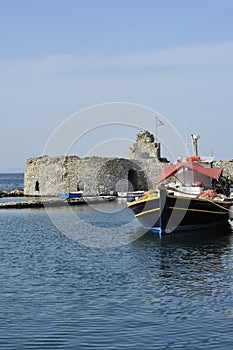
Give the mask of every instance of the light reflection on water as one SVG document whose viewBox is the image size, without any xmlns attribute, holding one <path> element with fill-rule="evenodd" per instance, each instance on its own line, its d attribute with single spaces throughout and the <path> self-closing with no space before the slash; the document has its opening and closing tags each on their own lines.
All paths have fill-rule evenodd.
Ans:
<svg viewBox="0 0 233 350">
<path fill-rule="evenodd" d="M 118 247 L 98 249 L 80 244 L 60 232 L 51 222 L 45 210 L 0 210 L 1 233 L 0 250 L 1 255 L 0 274 L 0 349 L 165 349 L 230 349 L 233 344 L 232 336 L 233 324 L 233 279 L 232 275 L 233 263 L 233 239 L 230 228 L 219 231 L 197 232 L 167 236 L 161 239 L 153 233 L 149 232 L 134 242 Z M 109 228 L 128 221 L 128 210 L 118 214 L 109 214 Z M 99 222 L 102 214 L 83 207 L 78 214 L 84 216 L 93 223 L 94 217 Z"/>
</svg>

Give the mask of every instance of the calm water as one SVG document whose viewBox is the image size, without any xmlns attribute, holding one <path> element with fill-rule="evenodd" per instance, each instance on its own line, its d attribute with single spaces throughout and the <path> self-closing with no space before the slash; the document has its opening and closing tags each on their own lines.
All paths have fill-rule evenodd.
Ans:
<svg viewBox="0 0 233 350">
<path fill-rule="evenodd" d="M 74 226 L 70 220 L 70 209 L 0 210 L 0 230 L 1 234 L 0 247 L 0 349 L 141 349 L 233 349 L 233 237 L 231 229 L 169 236 L 160 239 L 152 233 L 148 233 L 130 243 L 108 248 L 100 248 L 88 246 L 88 242 L 96 236 L 101 242 L 100 235 L 103 231 L 103 238 L 108 231 L 110 239 L 114 235 L 133 237 L 142 231 L 139 225 L 133 220 L 130 212 L 117 202 L 99 206 L 99 210 L 89 207 L 72 207 L 72 213 L 79 224 Z M 82 222 L 91 224 L 93 229 L 88 231 Z M 62 221 L 67 228 L 63 233 L 59 225 Z"/>
<path fill-rule="evenodd" d="M 24 174 L 20 173 L 0 173 L 0 189 L 3 191 L 8 191 L 18 189 L 23 189 L 24 185 Z"/>
</svg>

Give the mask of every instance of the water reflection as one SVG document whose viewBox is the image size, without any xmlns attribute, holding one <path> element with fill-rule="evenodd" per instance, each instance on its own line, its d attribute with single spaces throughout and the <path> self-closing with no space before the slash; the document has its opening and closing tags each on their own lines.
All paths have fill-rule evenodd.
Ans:
<svg viewBox="0 0 233 350">
<path fill-rule="evenodd" d="M 198 231 L 187 233 L 177 234 L 165 236 L 160 239 L 152 232 L 149 232 L 140 239 L 134 243 L 141 266 L 144 265 L 143 280 L 144 284 L 151 282 L 151 294 L 148 302 L 155 303 L 159 301 L 159 305 L 158 309 L 161 315 L 168 315 L 178 320 L 180 317 L 188 319 L 198 315 L 212 317 L 216 312 L 229 317 L 233 316 L 232 289 L 233 283 L 232 272 L 233 265 L 232 256 L 233 258 L 232 245 L 233 242 L 232 231 L 229 227 L 224 230 Z"/>
<path fill-rule="evenodd" d="M 227 227 L 212 229 L 202 230 L 198 230 L 183 232 L 178 232 L 170 234 L 164 235 L 160 238 L 158 234 L 150 230 L 134 243 L 139 247 L 146 245 L 153 245 L 157 247 L 165 247 L 174 249 L 176 247 L 187 247 L 200 249 L 214 247 L 218 248 L 230 246 L 232 242 L 232 238 L 233 228 L 229 226 L 225 226 Z"/>
</svg>

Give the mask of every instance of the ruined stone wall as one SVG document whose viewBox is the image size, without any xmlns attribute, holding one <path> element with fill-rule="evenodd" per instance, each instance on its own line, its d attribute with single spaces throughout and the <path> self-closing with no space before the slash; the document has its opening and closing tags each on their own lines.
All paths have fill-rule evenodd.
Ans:
<svg viewBox="0 0 233 350">
<path fill-rule="evenodd" d="M 83 159 L 73 156 L 59 157 L 47 157 L 31 158 L 27 160 L 24 179 L 24 192 L 26 196 L 56 196 L 60 193 L 65 193 L 79 190 L 83 190 L 84 195 L 91 195 L 108 194 L 115 191 L 122 192 L 142 190 L 146 190 L 152 188 L 161 171 L 163 164 L 153 159 L 138 161 L 120 158 L 87 157 Z M 83 188 L 77 188 L 81 181 Z"/>
<path fill-rule="evenodd" d="M 147 178 L 143 172 L 141 168 L 139 163 L 129 160 L 121 158 L 111 158 L 91 157 L 87 157 L 82 160 L 78 169 L 78 178 L 83 180 L 84 184 L 84 194 L 89 195 L 108 194 L 115 191 L 118 192 L 124 192 L 136 190 L 142 190 L 148 188 L 148 182 Z"/>
<path fill-rule="evenodd" d="M 134 159 L 138 160 L 145 159 L 153 157 L 154 158 L 160 159 L 160 143 L 155 143 L 154 140 L 154 136 L 149 131 L 143 130 L 137 134 L 136 138 L 136 142 L 131 144 L 129 149 L 128 156 L 129 159 Z"/>
<path fill-rule="evenodd" d="M 158 159 L 154 158 L 150 158 L 146 159 L 143 159 L 139 161 L 140 167 L 144 173 L 145 173 L 148 180 L 148 189 L 153 188 L 155 188 L 155 184 L 159 177 L 164 166 L 167 166 L 167 163 L 160 162 Z"/>
<path fill-rule="evenodd" d="M 104 165 L 108 160 L 108 158 L 104 158 L 98 157 L 92 156 L 94 157 L 89 157 L 83 158 L 77 170 L 78 177 L 79 181 L 83 181 L 83 190 L 84 194 L 89 195 L 97 195 L 99 192 L 99 185 L 97 181 L 98 175 L 101 171 L 101 170 Z"/>
<path fill-rule="evenodd" d="M 233 159 L 229 159 L 231 160 L 224 160 L 226 161 L 221 160 L 216 162 L 214 162 L 214 167 L 219 167 L 224 169 L 223 171 L 223 175 L 230 178 L 233 182 Z"/>
<path fill-rule="evenodd" d="M 64 156 L 56 157 L 46 156 L 28 159 L 26 163 L 24 181 L 24 192 L 26 196 L 56 196 L 60 193 L 65 193 L 79 190 L 83 190 L 84 195 L 91 195 L 108 194 L 112 192 L 124 192 L 142 190 L 147 190 L 153 187 L 160 174 L 161 170 L 166 164 L 159 161 L 160 153 L 160 145 L 154 142 L 154 136 L 147 131 L 143 130 L 137 134 L 136 142 L 131 145 L 129 153 L 129 159 L 120 158 L 88 157 L 82 159 L 76 156 Z"/>
<path fill-rule="evenodd" d="M 73 191 L 77 190 L 77 169 L 80 162 L 80 158 L 76 156 L 65 156 L 55 157 L 43 156 L 36 158 L 29 158 L 26 163 L 25 171 L 24 176 L 24 192 L 25 196 L 55 196 L 59 193 L 63 193 L 69 191 Z"/>
</svg>

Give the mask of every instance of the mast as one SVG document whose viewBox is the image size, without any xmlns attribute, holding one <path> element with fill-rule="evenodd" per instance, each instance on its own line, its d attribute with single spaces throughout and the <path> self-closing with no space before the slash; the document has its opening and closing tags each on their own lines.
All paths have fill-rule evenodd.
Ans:
<svg viewBox="0 0 233 350">
<path fill-rule="evenodd" d="M 192 144 L 193 156 L 198 156 L 198 149 L 197 142 L 200 137 L 199 135 L 192 135 L 194 134 L 191 135 L 192 139 Z"/>
</svg>

